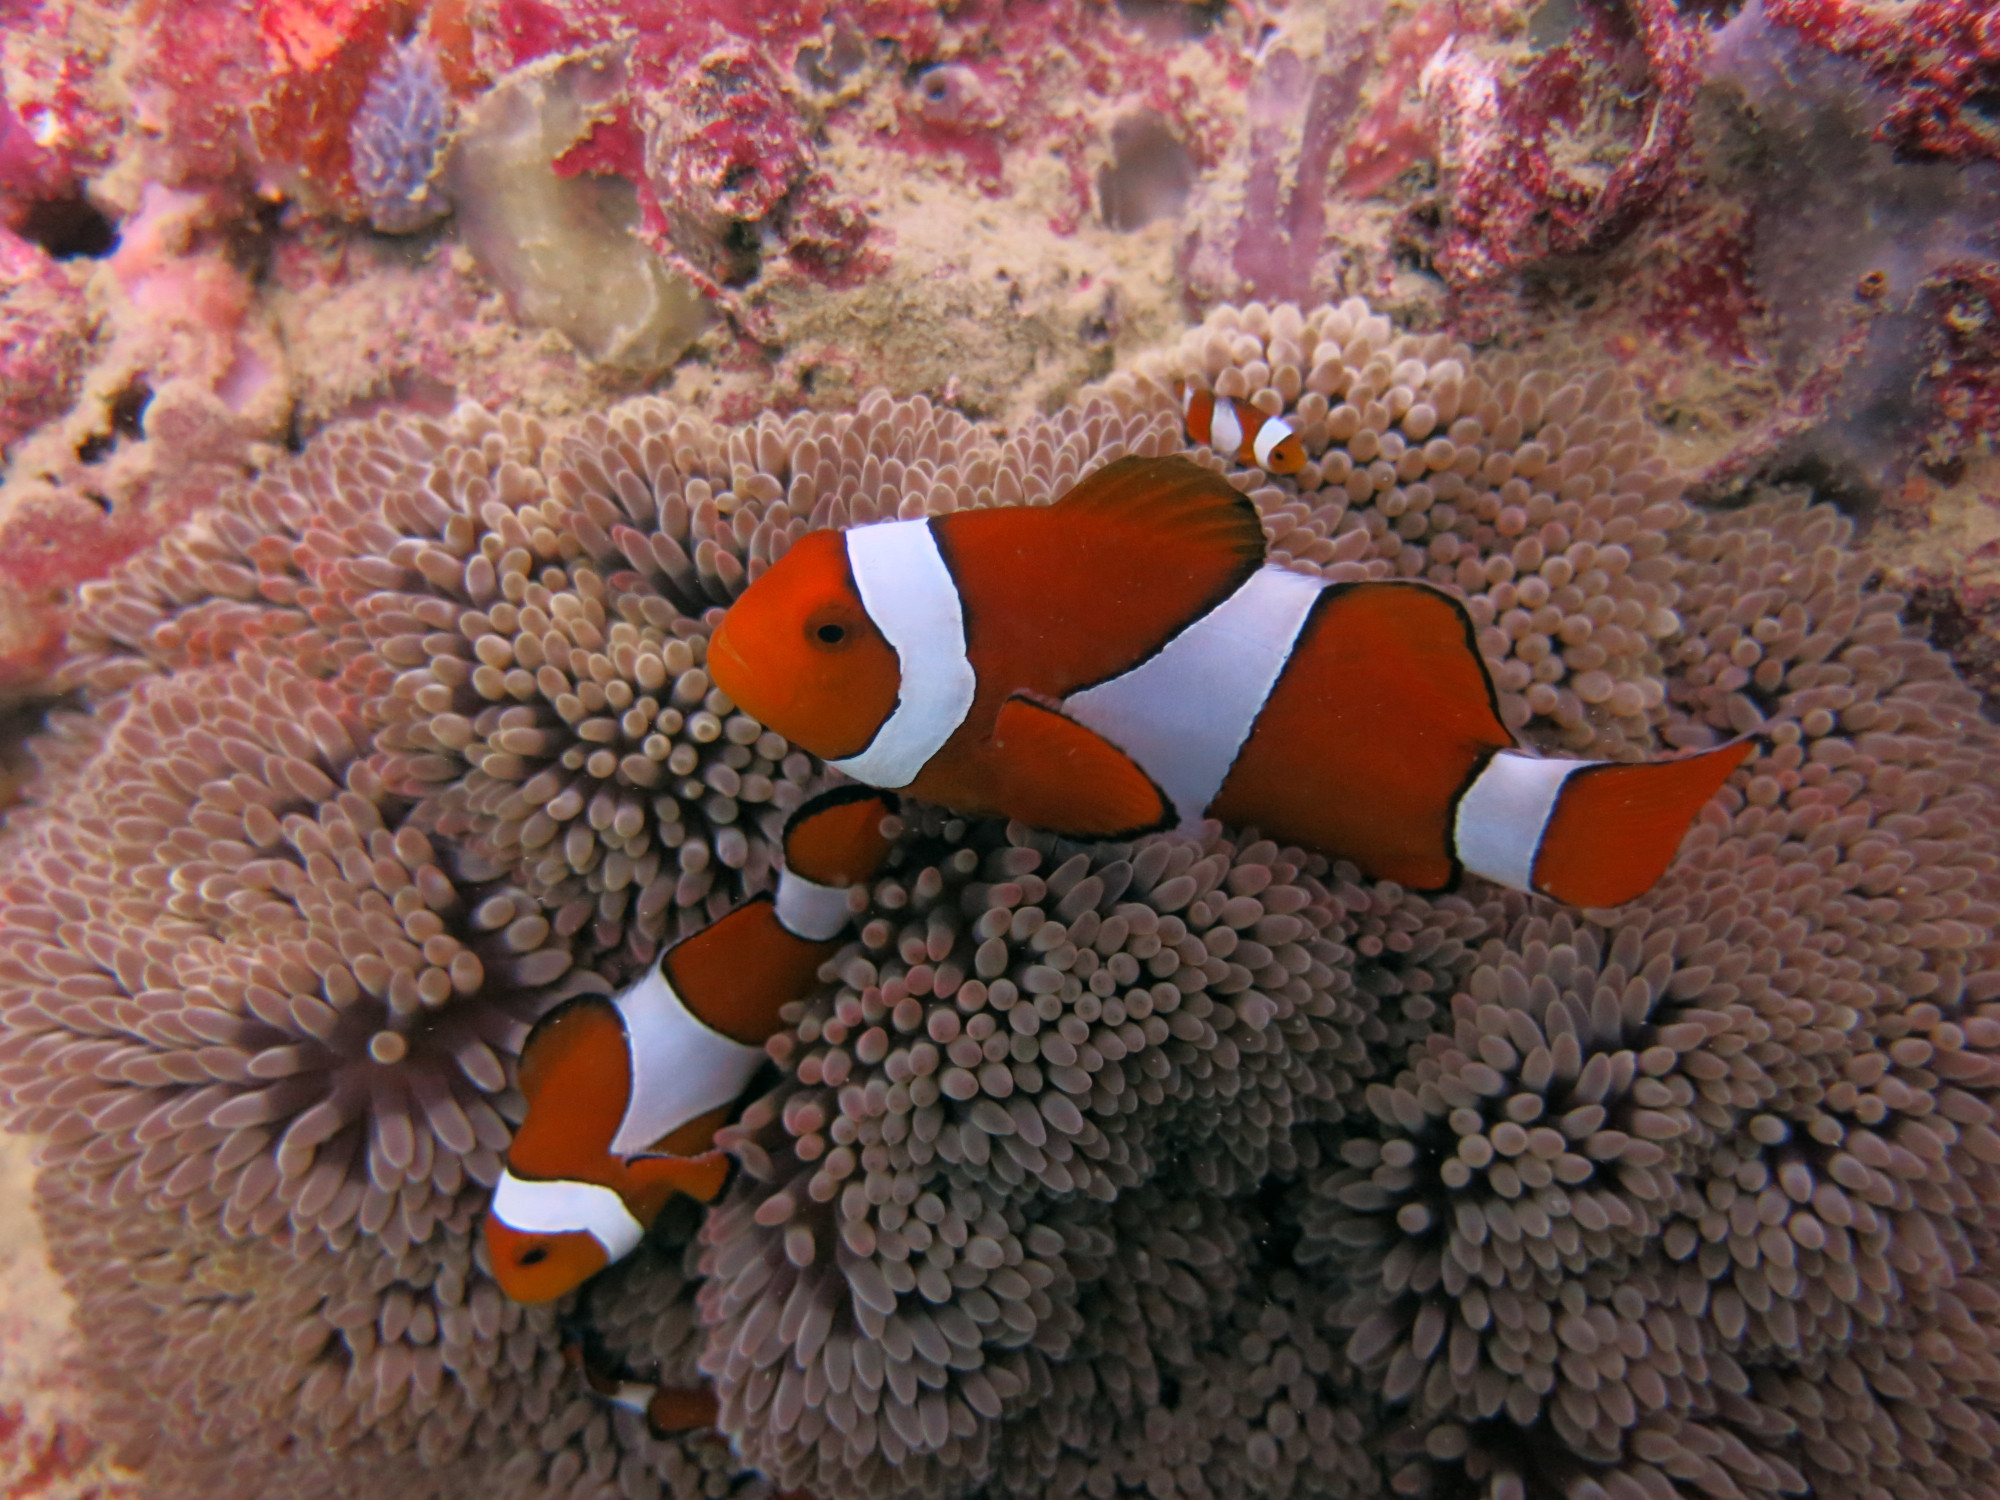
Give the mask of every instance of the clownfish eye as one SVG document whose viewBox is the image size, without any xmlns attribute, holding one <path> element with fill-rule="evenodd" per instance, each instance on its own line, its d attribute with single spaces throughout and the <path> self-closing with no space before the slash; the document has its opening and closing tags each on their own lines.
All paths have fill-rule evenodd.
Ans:
<svg viewBox="0 0 2000 1500">
<path fill-rule="evenodd" d="M 849 644 L 857 637 L 858 628 L 851 609 L 837 606 L 828 606 L 815 611 L 805 622 L 805 636 L 816 648 L 838 650 Z"/>
<path fill-rule="evenodd" d="M 524 1267 L 538 1265 L 547 1259 L 549 1252 L 545 1245 L 535 1245 L 523 1251 L 518 1260 L 518 1264 Z"/>
</svg>

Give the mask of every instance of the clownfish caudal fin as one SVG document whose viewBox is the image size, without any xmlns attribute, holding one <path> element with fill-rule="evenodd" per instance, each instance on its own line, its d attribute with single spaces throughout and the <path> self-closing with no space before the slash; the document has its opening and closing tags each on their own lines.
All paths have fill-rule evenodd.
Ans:
<svg viewBox="0 0 2000 1500">
<path fill-rule="evenodd" d="M 847 887 L 870 879 L 879 873 L 889 853 L 890 841 L 882 832 L 883 822 L 897 811 L 897 798 L 874 788 L 850 785 L 833 788 L 805 801 L 786 823 L 783 835 L 783 861 L 786 872 L 823 887 Z"/>
<path fill-rule="evenodd" d="M 1567 779 L 1551 813 L 1534 866 L 1536 888 L 1579 907 L 1611 907 L 1640 896 L 1664 874 L 1695 816 L 1756 747 L 1746 738 L 1706 752 L 1669 761 L 1593 765 Z"/>
<path fill-rule="evenodd" d="M 1508 751 L 1493 756 L 1461 795 L 1455 815 L 1455 850 L 1467 870 L 1585 908 L 1614 907 L 1641 896 L 1662 877 L 1694 818 L 1756 746 L 1746 738 L 1715 749 L 1671 760 L 1637 763 L 1559 761 Z"/>
<path fill-rule="evenodd" d="M 998 754 L 996 800 L 1002 812 L 1031 826 L 1082 838 L 1130 837 L 1173 825 L 1177 814 L 1164 792 L 1130 756 L 1093 730 L 1031 700 L 1017 696 L 1005 700 L 998 713 L 991 741 Z"/>
<path fill-rule="evenodd" d="M 652 1394 L 645 1411 L 648 1424 L 656 1436 L 715 1427 L 719 1414 L 719 1402 L 709 1387 L 679 1387 L 660 1385 Z"/>
</svg>

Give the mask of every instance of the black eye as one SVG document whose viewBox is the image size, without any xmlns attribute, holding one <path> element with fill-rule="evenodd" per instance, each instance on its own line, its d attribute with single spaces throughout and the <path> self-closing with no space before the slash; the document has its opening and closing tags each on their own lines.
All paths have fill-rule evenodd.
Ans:
<svg viewBox="0 0 2000 1500">
<path fill-rule="evenodd" d="M 815 632 L 816 637 L 822 644 L 835 645 L 840 643 L 846 638 L 846 631 L 843 626 L 831 623 L 819 625 Z"/>
<path fill-rule="evenodd" d="M 548 1258 L 548 1251 L 546 1247 L 540 1246 L 534 1246 L 523 1252 L 517 1262 L 522 1266 L 532 1266 L 540 1264 Z"/>
</svg>

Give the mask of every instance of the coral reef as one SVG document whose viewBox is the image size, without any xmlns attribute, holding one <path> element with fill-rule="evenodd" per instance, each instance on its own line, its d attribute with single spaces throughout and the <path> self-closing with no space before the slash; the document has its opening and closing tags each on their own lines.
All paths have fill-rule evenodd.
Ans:
<svg viewBox="0 0 2000 1500">
<path fill-rule="evenodd" d="M 707 319 L 697 292 L 633 237 L 639 201 L 622 179 L 561 175 L 552 163 L 597 127 L 599 115 L 623 89 L 624 65 L 614 54 L 604 53 L 567 58 L 515 75 L 488 93 L 468 115 L 443 170 L 451 198 L 461 205 L 462 238 L 487 274 L 503 288 L 518 319 L 559 329 L 585 356 L 602 364 L 656 371 L 676 361 Z"/>
<path fill-rule="evenodd" d="M 89 1415 L 0 1395 L 0 1466 L 57 1486 L 87 1430 L 161 1494 L 723 1496 L 1343 1497 L 1968 1499 L 1994 1491 L 2000 1306 L 1992 1249 L 1999 1003 L 1992 707 L 2000 676 L 1992 18 L 1972 0 L 1184 5 L 1175 0 L 855 0 L 803 6 L 643 0 L 0 0 L 0 743 L 10 796 L 0 920 L 0 1096 L 46 1157 L 34 1195 L 77 1309 L 73 1363 L 49 1389 L 92 1391 Z M 1572 912 L 1482 886 L 1424 899 L 1230 828 L 1094 848 L 909 807 L 897 861 L 727 1138 L 741 1167 L 712 1212 L 676 1206 L 641 1250 L 552 1313 L 511 1307 L 481 1269 L 475 1222 L 520 1103 L 513 1067 L 528 1025 L 565 995 L 623 985 L 663 944 L 769 884 L 773 831 L 823 770 L 716 692 L 703 663 L 718 610 L 807 528 L 1050 497 L 1111 456 L 1178 449 L 1177 378 L 1289 416 L 1311 462 L 1280 478 L 1194 452 L 1254 497 L 1280 560 L 1332 578 L 1421 577 L 1464 595 L 1511 727 L 1538 747 L 1621 758 L 1756 732 L 1765 748 L 1703 819 L 1666 884 L 1617 912 Z M 720 1429 L 658 1434 L 581 1378 L 576 1360 L 632 1381 L 715 1387 Z"/>
<path fill-rule="evenodd" d="M 1913 156 L 2000 162 L 2000 135 L 1981 100 L 2000 64 L 2000 27 L 1990 9 L 1960 0 L 1922 0 L 1901 13 L 1886 13 L 1846 0 L 1771 0 L 1771 17 L 1828 51 L 1865 62 L 1873 75 L 1893 92 L 1893 103 L 1879 129 L 1880 137 Z"/>
<path fill-rule="evenodd" d="M 1906 401 L 1903 378 L 1950 340 L 1955 292 L 1917 296 L 1925 278 L 1985 274 L 1981 187 L 1864 147 L 1919 72 L 1973 100 L 1982 46 L 1968 7 L 1940 2 L 1893 24 L 1860 7 L 1714 9 L 1598 0 L 1531 8 L 1496 0 L 1390 9 L 1327 0 L 1270 11 L 1071 0 L 937 9 L 893 0 L 826 7 L 660 6 L 649 0 L 527 0 L 498 12 L 452 0 L 19 0 L 1 43 L 0 218 L 49 256 L 4 293 L 10 347 L 45 351 L 9 372 L 0 551 L 40 559 L 10 592 L 0 671 L 16 696 L 42 687 L 78 584 L 160 535 L 223 476 L 182 483 L 189 462 L 252 469 L 336 419 L 393 403 L 441 415 L 461 398 L 563 418 L 664 382 L 671 397 L 723 421 L 798 409 L 844 410 L 877 384 L 1013 423 L 1048 411 L 1217 301 L 1368 298 L 1413 328 L 1613 356 L 1638 372 L 1643 407 L 1669 424 L 1709 491 L 1820 462 L 1864 498 L 1895 490 L 1916 454 L 1949 484 L 1974 445 L 1991 383 L 1976 352 Z M 1862 23 L 1899 26 L 1883 91 L 1837 52 Z M 1824 286 L 1888 269 L 1887 296 L 1848 307 Z M 146 293 L 106 259 L 115 241 L 147 245 Z M 1788 95 L 1852 117 L 1801 132 Z M 1893 219 L 1922 227 L 1886 238 L 1853 227 Z M 1905 409 L 1933 405 L 1963 413 L 1937 424 Z"/>
<path fill-rule="evenodd" d="M 1636 0 L 1628 6 L 1581 5 L 1575 31 L 1535 58 L 1516 78 L 1501 78 L 1495 61 L 1447 43 L 1425 67 L 1424 82 L 1441 122 L 1440 162 L 1452 206 L 1434 264 L 1448 283 L 1461 292 L 1481 289 L 1533 262 L 1604 251 L 1631 233 L 1684 172 L 1688 121 L 1700 76 L 1698 24 L 1668 0 Z"/>
<path fill-rule="evenodd" d="M 474 409 L 340 425 L 87 590 L 66 675 L 92 706 L 39 740 L 40 782 L 10 824 L 0 1048 L 10 1119 L 50 1140 L 39 1195 L 123 1455 L 163 1494 L 232 1493 L 279 1463 L 301 1493 L 538 1494 L 1092 1495 L 1597 1496 L 1985 1494 L 2000 1428 L 2000 1292 L 1988 1268 L 2000 1070 L 2000 743 L 1946 659 L 1904 624 L 1842 517 L 1789 491 L 1706 514 L 1680 500 L 1629 384 L 1407 333 L 1358 302 L 1224 309 L 1063 411 L 1011 433 L 914 399 L 728 427 L 651 397 L 562 424 Z M 1755 730 L 1767 746 L 1701 818 L 1665 882 L 1624 909 L 1582 913 L 1481 884 L 1426 899 L 1232 829 L 1089 847 L 916 807 L 850 943 L 770 1046 L 778 1076 L 719 1137 L 740 1171 L 714 1208 L 676 1207 L 642 1248 L 553 1312 L 512 1308 L 484 1274 L 472 1231 L 525 1025 L 563 993 L 620 985 L 663 941 L 769 880 L 771 820 L 819 771 L 714 693 L 699 665 L 718 608 L 807 528 L 1054 496 L 1099 461 L 1181 445 L 1169 382 L 1191 377 L 1292 420 L 1311 461 L 1288 479 L 1232 468 L 1289 565 L 1334 577 L 1421 576 L 1466 593 L 1510 718 L 1530 740 L 1620 757 Z M 655 1434 L 565 1365 L 578 1345 L 624 1379 L 715 1386 L 719 1430 Z"/>
</svg>

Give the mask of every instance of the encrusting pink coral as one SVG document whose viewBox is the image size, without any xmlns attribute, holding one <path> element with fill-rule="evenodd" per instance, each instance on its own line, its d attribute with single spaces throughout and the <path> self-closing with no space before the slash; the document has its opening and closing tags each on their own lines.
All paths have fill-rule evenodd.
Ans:
<svg viewBox="0 0 2000 1500">
<path fill-rule="evenodd" d="M 1360 304 L 1228 308 L 1061 413 L 1007 434 L 915 400 L 726 428 L 649 398 L 551 430 L 515 414 L 379 419 L 332 430 L 88 592 L 69 676 L 92 707 L 52 726 L 32 803 L 10 822 L 0 962 L 0 1077 L 14 1122 L 50 1136 L 43 1212 L 105 1354 L 118 1440 L 164 1494 L 248 1492 L 254 1455 L 313 1452 L 301 1493 L 397 1493 L 762 1495 L 777 1481 L 819 1496 L 1491 1496 L 1495 1500 L 1691 1500 L 1694 1495 L 1973 1500 L 2000 1483 L 2000 1285 L 1992 1270 L 2000 1095 L 2000 745 L 1944 658 L 1909 631 L 1834 512 L 1782 493 L 1715 515 L 1686 505 L 1626 384 L 1403 334 Z M 647 1243 L 560 1308 L 563 1324 L 636 1381 L 715 1382 L 720 1433 L 658 1436 L 563 1373 L 557 1318 L 502 1305 L 471 1236 L 524 1025 L 569 988 L 620 986 L 670 937 L 765 879 L 772 813 L 820 772 L 713 696 L 700 665 L 715 611 L 807 528 L 1050 497 L 1111 456 L 1177 448 L 1176 377 L 1288 415 L 1311 461 L 1278 478 L 1196 452 L 1253 497 L 1284 560 L 1334 578 L 1422 577 L 1466 594 L 1510 719 L 1531 742 L 1619 758 L 1757 732 L 1768 745 L 1701 818 L 1662 885 L 1623 909 L 1578 912 L 1481 884 L 1427 899 L 1229 829 L 1087 848 L 917 807 L 857 932 L 770 1048 L 780 1076 L 722 1136 L 741 1169 L 713 1210 L 675 1209 Z"/>
</svg>

